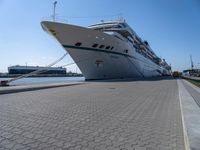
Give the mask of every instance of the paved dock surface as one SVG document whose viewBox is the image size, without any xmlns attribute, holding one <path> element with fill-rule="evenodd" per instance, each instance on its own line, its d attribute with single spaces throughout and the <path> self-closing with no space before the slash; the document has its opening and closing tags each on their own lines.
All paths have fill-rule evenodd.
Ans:
<svg viewBox="0 0 200 150">
<path fill-rule="evenodd" d="M 21 150 L 26 149 L 49 149 L 86 150 L 175 150 L 184 150 L 184 143 L 180 103 L 179 98 L 177 80 L 167 80 L 148 81 L 116 82 L 91 82 L 87 84 L 65 87 L 54 88 L 36 91 L 31 91 L 19 93 L 0 95 L 0 149 L 17 149 Z"/>
<path fill-rule="evenodd" d="M 81 84 L 85 84 L 85 82 L 65 82 L 61 83 L 56 83 L 40 84 L 25 85 L 11 86 L 0 86 L 0 95 L 5 94 L 15 93 L 20 92 L 31 91 L 45 89 L 51 88 L 62 87 L 77 85 Z"/>
</svg>

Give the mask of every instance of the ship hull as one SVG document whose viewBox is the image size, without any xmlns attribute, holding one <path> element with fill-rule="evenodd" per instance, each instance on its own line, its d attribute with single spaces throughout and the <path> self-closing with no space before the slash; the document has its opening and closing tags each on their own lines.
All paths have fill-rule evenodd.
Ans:
<svg viewBox="0 0 200 150">
<path fill-rule="evenodd" d="M 131 78 L 138 77 L 145 77 L 160 76 L 162 73 L 162 68 L 150 60 L 138 54 L 135 50 L 133 46 L 102 32 L 82 27 L 60 23 L 45 21 L 41 23 L 44 30 L 48 32 L 54 36 L 70 55 L 79 68 L 83 74 L 86 80 L 101 79 Z M 99 48 L 100 44 L 104 46 L 104 48 Z M 94 47 L 93 48 L 94 44 L 98 44 L 98 47 Z M 113 47 L 113 49 L 110 48 Z"/>
</svg>

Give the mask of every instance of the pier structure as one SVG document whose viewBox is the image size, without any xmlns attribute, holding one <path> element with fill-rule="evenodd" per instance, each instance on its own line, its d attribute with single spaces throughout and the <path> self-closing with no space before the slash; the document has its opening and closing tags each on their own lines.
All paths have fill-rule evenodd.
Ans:
<svg viewBox="0 0 200 150">
<path fill-rule="evenodd" d="M 198 133 L 194 132 L 200 128 L 196 125 L 194 130 L 194 124 L 198 123 L 198 119 L 190 114 L 195 112 L 197 118 L 200 110 L 195 101 L 190 89 L 195 89 L 192 85 L 180 79 L 164 78 L 130 81 L 121 80 L 107 81 L 96 81 L 79 83 L 75 86 L 46 87 L 46 89 L 30 88 L 29 91 L 23 92 L 27 87 L 18 87 L 22 91 L 14 91 L 14 87 L 2 87 L 0 91 L 10 88 L 6 93 L 1 92 L 0 99 L 0 149 L 49 149 L 84 150 L 185 150 L 199 148 L 198 141 Z M 200 92 L 196 88 L 197 96 Z"/>
</svg>

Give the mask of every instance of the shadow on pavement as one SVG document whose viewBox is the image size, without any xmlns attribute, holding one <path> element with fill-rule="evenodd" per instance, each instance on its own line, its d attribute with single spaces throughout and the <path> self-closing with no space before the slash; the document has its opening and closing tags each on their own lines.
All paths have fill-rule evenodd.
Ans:
<svg viewBox="0 0 200 150">
<path fill-rule="evenodd" d="M 159 77 L 146 77 L 134 78 L 130 78 L 122 79 L 124 78 L 118 79 L 108 79 L 104 80 L 106 79 L 92 80 L 85 80 L 88 82 L 125 82 L 140 81 L 153 81 L 168 80 L 175 80 L 179 78 L 174 78 L 170 76 L 161 76 Z"/>
</svg>

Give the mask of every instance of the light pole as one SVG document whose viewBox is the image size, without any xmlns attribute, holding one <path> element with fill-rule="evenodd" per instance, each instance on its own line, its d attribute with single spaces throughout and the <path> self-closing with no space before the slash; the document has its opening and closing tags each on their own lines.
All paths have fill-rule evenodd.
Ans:
<svg viewBox="0 0 200 150">
<path fill-rule="evenodd" d="M 191 67 L 192 71 L 194 66 L 193 64 L 192 55 L 190 55 Z"/>
<path fill-rule="evenodd" d="M 55 23 L 55 14 L 57 1 L 56 0 L 53 4 L 53 20 Z"/>
<path fill-rule="evenodd" d="M 200 70 L 200 63 L 197 63 L 197 69 Z M 198 67 L 199 67 L 199 68 L 198 69 Z"/>
</svg>

